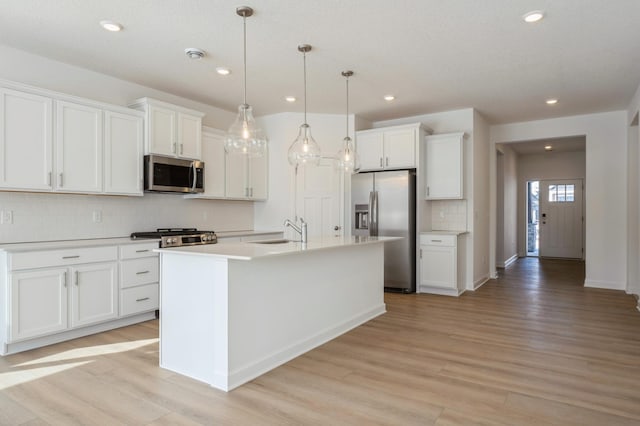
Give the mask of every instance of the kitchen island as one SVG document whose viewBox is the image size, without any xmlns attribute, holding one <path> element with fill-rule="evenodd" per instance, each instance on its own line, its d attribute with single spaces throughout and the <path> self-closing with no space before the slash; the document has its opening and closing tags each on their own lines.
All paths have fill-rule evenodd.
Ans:
<svg viewBox="0 0 640 426">
<path fill-rule="evenodd" d="M 384 283 L 384 242 L 397 240 L 397 237 L 335 237 L 309 240 L 307 244 L 280 241 L 219 244 L 156 250 L 160 253 L 160 366 L 207 383 L 216 388 L 228 391 L 386 312 L 383 295 Z"/>
</svg>

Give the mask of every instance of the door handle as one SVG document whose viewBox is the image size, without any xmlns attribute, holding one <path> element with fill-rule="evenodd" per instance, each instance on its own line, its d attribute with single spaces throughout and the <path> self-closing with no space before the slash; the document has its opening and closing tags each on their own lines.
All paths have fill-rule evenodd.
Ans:
<svg viewBox="0 0 640 426">
<path fill-rule="evenodd" d="M 193 174 L 193 182 L 191 188 L 191 192 L 194 192 L 195 190 L 196 185 L 197 181 L 197 170 L 194 162 L 191 163 L 191 167 Z"/>
</svg>

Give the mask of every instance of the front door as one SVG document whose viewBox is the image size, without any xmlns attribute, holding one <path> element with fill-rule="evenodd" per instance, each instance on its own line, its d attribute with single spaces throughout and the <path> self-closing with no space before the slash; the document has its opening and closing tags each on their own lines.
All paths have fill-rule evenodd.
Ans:
<svg viewBox="0 0 640 426">
<path fill-rule="evenodd" d="M 342 217 L 343 201 L 343 173 L 335 167 L 333 160 L 323 158 L 317 167 L 306 167 L 300 166 L 298 170 L 296 194 L 296 216 L 301 217 L 308 223 L 308 236 L 329 236 L 342 235 L 343 222 Z"/>
<path fill-rule="evenodd" d="M 583 259 L 583 187 L 582 178 L 573 180 L 548 180 L 540 181 L 540 216 L 539 220 L 540 232 L 540 257 L 570 258 Z"/>
</svg>

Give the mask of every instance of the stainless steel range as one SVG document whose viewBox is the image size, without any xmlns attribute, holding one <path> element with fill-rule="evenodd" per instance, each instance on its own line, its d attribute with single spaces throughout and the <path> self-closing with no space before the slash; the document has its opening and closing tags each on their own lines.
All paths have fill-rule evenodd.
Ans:
<svg viewBox="0 0 640 426">
<path fill-rule="evenodd" d="M 213 244 L 217 243 L 217 237 L 214 231 L 200 231 L 195 228 L 160 228 L 155 231 L 145 232 L 135 232 L 131 234 L 131 239 L 160 239 L 160 247 L 163 248 L 205 244 Z"/>
</svg>

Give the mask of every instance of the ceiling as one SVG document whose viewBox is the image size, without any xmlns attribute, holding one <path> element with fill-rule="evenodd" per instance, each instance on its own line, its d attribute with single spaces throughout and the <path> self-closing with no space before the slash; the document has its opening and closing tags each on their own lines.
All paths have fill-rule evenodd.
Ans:
<svg viewBox="0 0 640 426">
<path fill-rule="evenodd" d="M 586 152 L 586 136 L 577 136 L 572 137 L 554 138 L 528 141 L 524 142 L 518 142 L 503 144 L 508 146 L 519 155 L 542 154 L 546 154 L 562 152 Z M 552 151 L 546 151 L 544 147 L 551 144 L 552 148 Z"/>
<path fill-rule="evenodd" d="M 257 115 L 303 110 L 303 63 L 297 44 L 310 43 L 314 49 L 307 55 L 308 107 L 309 112 L 345 113 L 345 86 L 341 71 L 349 69 L 355 72 L 350 81 L 350 112 L 372 121 L 471 107 L 478 109 L 490 123 L 514 122 L 606 111 L 626 109 L 640 81 L 640 0 L 392 0 L 239 0 L 233 3 L 226 0 L 3 0 L 0 16 L 0 43 L 233 111 L 242 100 L 242 19 L 234 13 L 236 6 L 247 4 L 256 10 L 247 20 L 248 100 Z M 523 23 L 522 14 L 535 9 L 545 10 L 546 19 L 534 24 Z M 110 34 L 97 24 L 104 19 L 120 22 L 125 30 Z M 189 60 L 183 52 L 188 47 L 202 48 L 207 55 L 199 61 Z M 224 78 L 213 71 L 220 65 L 231 68 L 232 74 Z M 286 95 L 295 95 L 299 101 L 292 105 L 283 101 Z M 551 97 L 560 99 L 555 106 L 547 106 L 545 100 Z M 388 93 L 396 96 L 396 100 L 388 103 L 381 98 Z"/>
</svg>

